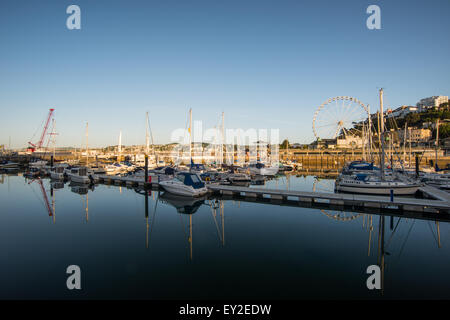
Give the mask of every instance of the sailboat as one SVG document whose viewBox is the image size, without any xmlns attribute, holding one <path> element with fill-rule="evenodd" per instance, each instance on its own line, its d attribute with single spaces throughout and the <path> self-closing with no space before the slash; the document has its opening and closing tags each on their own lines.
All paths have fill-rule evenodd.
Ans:
<svg viewBox="0 0 450 320">
<path fill-rule="evenodd" d="M 392 193 L 396 195 L 414 195 L 421 186 L 421 183 L 411 182 L 405 178 L 401 180 L 393 175 L 389 180 L 386 180 L 384 158 L 385 158 L 384 141 L 384 130 L 383 107 L 383 89 L 380 89 L 380 95 L 381 139 L 381 149 L 382 154 L 380 160 L 380 166 L 379 175 L 376 175 L 369 171 L 375 172 L 372 164 L 365 163 L 353 164 L 353 167 L 361 169 L 366 169 L 366 173 L 358 173 L 350 175 L 345 173 L 340 175 L 336 181 L 336 191 L 363 194 L 376 194 L 389 195 Z"/>
</svg>

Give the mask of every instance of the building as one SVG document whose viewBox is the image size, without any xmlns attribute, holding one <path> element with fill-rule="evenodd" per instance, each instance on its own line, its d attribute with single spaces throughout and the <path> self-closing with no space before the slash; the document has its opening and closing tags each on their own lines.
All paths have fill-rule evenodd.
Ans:
<svg viewBox="0 0 450 320">
<path fill-rule="evenodd" d="M 416 106 L 408 106 L 404 105 L 402 106 L 389 112 L 387 112 L 386 116 L 388 117 L 403 118 L 407 115 L 414 112 L 418 112 L 418 107 Z"/>
<path fill-rule="evenodd" d="M 362 138 L 357 136 L 347 136 L 344 138 L 338 138 L 336 144 L 337 148 L 362 148 L 363 144 Z"/>
<path fill-rule="evenodd" d="M 429 141 L 431 139 L 432 133 L 430 129 L 419 129 L 415 128 L 409 129 L 409 127 L 406 131 L 406 143 L 410 141 L 416 143 L 425 143 Z M 400 142 L 401 142 L 405 141 L 405 130 L 400 128 L 397 132 Z"/>
<path fill-rule="evenodd" d="M 305 146 L 303 144 L 297 143 L 292 143 L 294 144 L 290 144 L 290 148 L 293 149 L 301 149 Z"/>
<path fill-rule="evenodd" d="M 443 103 L 447 103 L 449 101 L 448 96 L 433 96 L 431 97 L 425 98 L 420 100 L 416 105 L 419 108 L 419 112 L 425 111 L 427 109 L 438 107 Z"/>
<path fill-rule="evenodd" d="M 323 148 L 334 149 L 336 146 L 336 139 L 317 139 L 317 140 L 311 143 L 310 146 L 313 149 L 325 149 Z"/>
</svg>

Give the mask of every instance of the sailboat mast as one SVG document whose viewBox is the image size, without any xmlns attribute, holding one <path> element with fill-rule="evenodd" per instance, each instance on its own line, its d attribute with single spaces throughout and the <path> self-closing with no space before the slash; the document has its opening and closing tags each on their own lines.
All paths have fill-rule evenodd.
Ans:
<svg viewBox="0 0 450 320">
<path fill-rule="evenodd" d="M 148 112 L 146 112 L 146 155 L 150 154 L 149 153 L 149 127 L 148 129 L 149 119 Z"/>
<path fill-rule="evenodd" d="M 371 161 L 374 161 L 374 159 L 372 151 L 372 142 L 373 144 L 372 137 L 372 119 L 370 111 L 370 105 L 368 105 L 369 123 L 369 149 Z"/>
<path fill-rule="evenodd" d="M 405 122 L 403 142 L 403 162 L 405 166 L 406 158 L 406 134 L 407 126 L 407 122 Z"/>
<path fill-rule="evenodd" d="M 221 146 L 221 154 L 222 156 L 221 163 L 224 163 L 224 152 L 223 150 L 225 137 L 224 120 L 224 112 L 222 112 L 222 124 L 221 128 L 222 132 L 221 143 L 222 141 Z"/>
<path fill-rule="evenodd" d="M 190 107 L 189 114 L 189 155 L 192 160 L 192 110 Z"/>
<path fill-rule="evenodd" d="M 119 141 L 118 150 L 119 156 L 118 154 L 119 158 L 118 160 L 120 163 L 121 159 L 121 154 L 122 150 L 121 145 L 122 133 L 121 129 L 119 135 Z"/>
<path fill-rule="evenodd" d="M 439 117 L 436 122 L 436 131 L 435 152 L 435 168 L 437 172 L 438 167 L 438 163 L 437 165 L 438 160 L 438 156 L 439 140 Z"/>
<path fill-rule="evenodd" d="M 384 160 L 385 155 L 384 144 L 384 121 L 383 100 L 383 89 L 381 88 L 379 92 L 380 98 L 380 120 L 381 148 L 380 167 L 380 171 L 381 181 L 385 181 L 384 168 Z"/>
<path fill-rule="evenodd" d="M 86 124 L 86 165 L 87 167 L 89 163 L 88 148 L 88 121 Z"/>
</svg>

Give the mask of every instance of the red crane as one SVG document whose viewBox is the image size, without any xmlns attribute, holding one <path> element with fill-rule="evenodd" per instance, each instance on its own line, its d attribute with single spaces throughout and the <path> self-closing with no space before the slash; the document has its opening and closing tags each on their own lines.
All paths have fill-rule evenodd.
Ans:
<svg viewBox="0 0 450 320">
<path fill-rule="evenodd" d="M 38 142 L 36 143 L 28 142 L 29 144 L 28 151 L 34 152 L 37 149 L 42 147 L 45 138 L 46 132 L 47 134 L 48 127 L 54 111 L 56 109 L 51 108 L 49 111 L 48 116 L 46 121 L 40 138 Z"/>
<path fill-rule="evenodd" d="M 35 181 L 36 181 L 39 183 L 40 189 L 42 193 L 44 199 L 44 203 L 48 212 L 49 216 L 53 216 L 53 212 L 51 207 L 50 204 L 45 188 L 41 179 L 40 178 L 34 179 L 27 183 L 30 184 Z"/>
</svg>

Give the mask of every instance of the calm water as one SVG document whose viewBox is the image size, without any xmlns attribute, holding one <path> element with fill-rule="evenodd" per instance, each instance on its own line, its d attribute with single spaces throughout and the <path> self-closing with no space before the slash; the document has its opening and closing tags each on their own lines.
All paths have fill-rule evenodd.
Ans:
<svg viewBox="0 0 450 320">
<path fill-rule="evenodd" d="M 351 298 L 450 298 L 450 228 L 448 223 L 439 223 L 440 249 L 438 245 L 438 225 L 433 221 L 394 218 L 392 231 L 390 217 L 385 217 L 384 255 L 378 254 L 380 216 L 228 200 L 195 202 L 165 196 L 154 191 L 148 197 L 148 219 L 145 210 L 145 196 L 131 189 L 100 185 L 84 194 L 82 189 L 65 184 L 62 188 L 51 190 L 50 180 L 46 179 L 42 181 L 50 204 L 50 217 L 38 181 L 31 182 L 20 176 L 4 176 L 0 177 L 0 298 L 69 298 L 148 298 L 152 299 L 239 298 L 282 298 L 289 299 L 324 298 L 342 299 Z M 305 190 L 332 191 L 335 183 L 331 180 L 292 176 L 288 180 L 285 176 L 268 182 L 266 187 Z M 369 291 L 366 286 L 366 268 L 384 257 L 384 291 Z M 82 291 L 69 291 L 66 287 L 66 267 L 73 264 L 79 265 L 82 273 Z"/>
</svg>

